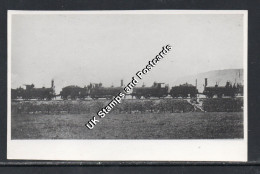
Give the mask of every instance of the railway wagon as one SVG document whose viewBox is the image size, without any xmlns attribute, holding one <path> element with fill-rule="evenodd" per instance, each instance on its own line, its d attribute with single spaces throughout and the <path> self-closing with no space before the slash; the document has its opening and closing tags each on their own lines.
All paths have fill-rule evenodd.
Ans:
<svg viewBox="0 0 260 174">
<path fill-rule="evenodd" d="M 190 84 L 187 83 L 182 85 L 172 87 L 169 93 L 173 98 L 183 97 L 181 98 L 190 97 L 196 97 L 197 93 L 198 95 L 198 91 L 196 87 L 197 86 L 194 86 Z"/>
<path fill-rule="evenodd" d="M 64 100 L 65 100 L 72 99 L 70 100 L 82 99 L 86 98 L 88 95 L 88 88 L 86 87 L 83 88 L 78 86 L 70 85 L 72 86 L 67 86 L 63 88 L 62 87 L 62 91 L 60 93 L 61 98 Z"/>
<path fill-rule="evenodd" d="M 158 83 L 154 82 L 154 84 L 150 87 L 137 87 L 133 88 L 132 96 L 138 99 L 141 99 L 139 98 L 143 97 L 147 99 L 151 97 L 159 97 L 157 98 L 166 97 L 168 94 L 168 89 L 169 87 L 163 83 Z"/>
<path fill-rule="evenodd" d="M 111 99 L 119 93 L 123 91 L 123 88 L 121 87 L 104 87 L 103 88 L 102 83 L 98 83 L 100 84 L 90 84 L 89 87 L 89 94 L 92 99 L 96 99 L 101 98 Z"/>
</svg>

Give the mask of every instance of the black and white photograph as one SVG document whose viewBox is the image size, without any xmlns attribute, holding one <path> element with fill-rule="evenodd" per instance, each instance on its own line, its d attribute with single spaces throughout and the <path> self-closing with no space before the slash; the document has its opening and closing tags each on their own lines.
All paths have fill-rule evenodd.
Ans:
<svg viewBox="0 0 260 174">
<path fill-rule="evenodd" d="M 196 10 L 154 10 L 126 11 L 8 11 L 8 136 L 7 159 L 64 160 L 119 161 L 123 160 L 146 161 L 247 161 L 247 11 L 235 10 L 204 11 Z"/>
</svg>

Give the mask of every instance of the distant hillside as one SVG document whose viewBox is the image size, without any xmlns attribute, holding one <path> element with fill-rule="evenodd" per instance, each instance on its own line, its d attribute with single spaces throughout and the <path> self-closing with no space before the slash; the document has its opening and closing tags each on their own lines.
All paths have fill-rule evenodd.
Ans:
<svg viewBox="0 0 260 174">
<path fill-rule="evenodd" d="M 208 78 L 208 86 L 214 86 L 217 82 L 219 85 L 220 86 L 224 86 L 228 80 L 229 81 L 233 83 L 232 84 L 236 82 L 237 83 L 243 83 L 243 69 L 227 69 L 223 70 L 217 70 L 201 73 L 194 75 L 187 76 L 179 79 L 174 82 L 173 85 L 177 85 L 182 84 L 187 82 L 188 83 L 195 85 L 196 78 L 197 80 L 197 86 L 200 92 L 201 91 L 202 91 L 204 87 L 203 88 L 205 78 Z"/>
</svg>

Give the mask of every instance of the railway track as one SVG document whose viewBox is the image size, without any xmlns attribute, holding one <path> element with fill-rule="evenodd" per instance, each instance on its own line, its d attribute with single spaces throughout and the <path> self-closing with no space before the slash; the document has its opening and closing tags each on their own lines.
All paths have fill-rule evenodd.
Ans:
<svg viewBox="0 0 260 174">
<path fill-rule="evenodd" d="M 186 100 L 190 103 L 194 105 L 196 105 L 192 102 L 190 101 L 193 99 L 195 98 L 186 97 L 188 98 L 180 98 L 182 97 L 177 98 L 173 98 L 170 96 L 165 97 L 161 98 L 156 97 L 146 98 L 142 98 L 138 99 L 133 97 L 128 96 L 122 99 L 122 100 L 145 101 L 152 101 L 169 99 L 176 100 Z M 110 101 L 114 99 L 101 98 L 97 99 L 93 99 L 89 97 L 84 99 L 80 99 L 70 100 L 72 99 L 65 100 L 58 98 L 50 100 L 45 100 L 31 99 L 27 100 L 21 99 L 13 99 L 11 100 L 15 102 L 24 101 L 57 101 Z M 197 99 L 203 100 L 207 98 L 204 96 L 199 96 L 198 95 Z M 200 104 L 196 104 L 197 107 L 200 107 L 202 102 L 197 100 L 197 102 Z M 242 98 L 244 97 L 242 96 L 236 96 L 232 98 Z M 232 97 L 223 97 L 223 99 L 227 98 L 231 98 Z M 214 99 L 213 97 L 212 99 Z"/>
</svg>

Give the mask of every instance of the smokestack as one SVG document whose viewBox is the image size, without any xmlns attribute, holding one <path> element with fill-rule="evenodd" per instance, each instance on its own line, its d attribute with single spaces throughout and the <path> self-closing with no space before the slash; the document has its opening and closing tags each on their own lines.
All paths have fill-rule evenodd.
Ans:
<svg viewBox="0 0 260 174">
<path fill-rule="evenodd" d="M 51 88 L 54 88 L 54 80 L 52 78 L 51 84 Z"/>
<path fill-rule="evenodd" d="M 197 78 L 196 80 L 196 89 L 197 87 Z"/>
<path fill-rule="evenodd" d="M 207 87 L 207 78 L 205 78 L 205 87 Z"/>
<path fill-rule="evenodd" d="M 123 87 L 123 78 L 121 81 L 121 87 Z"/>
</svg>

